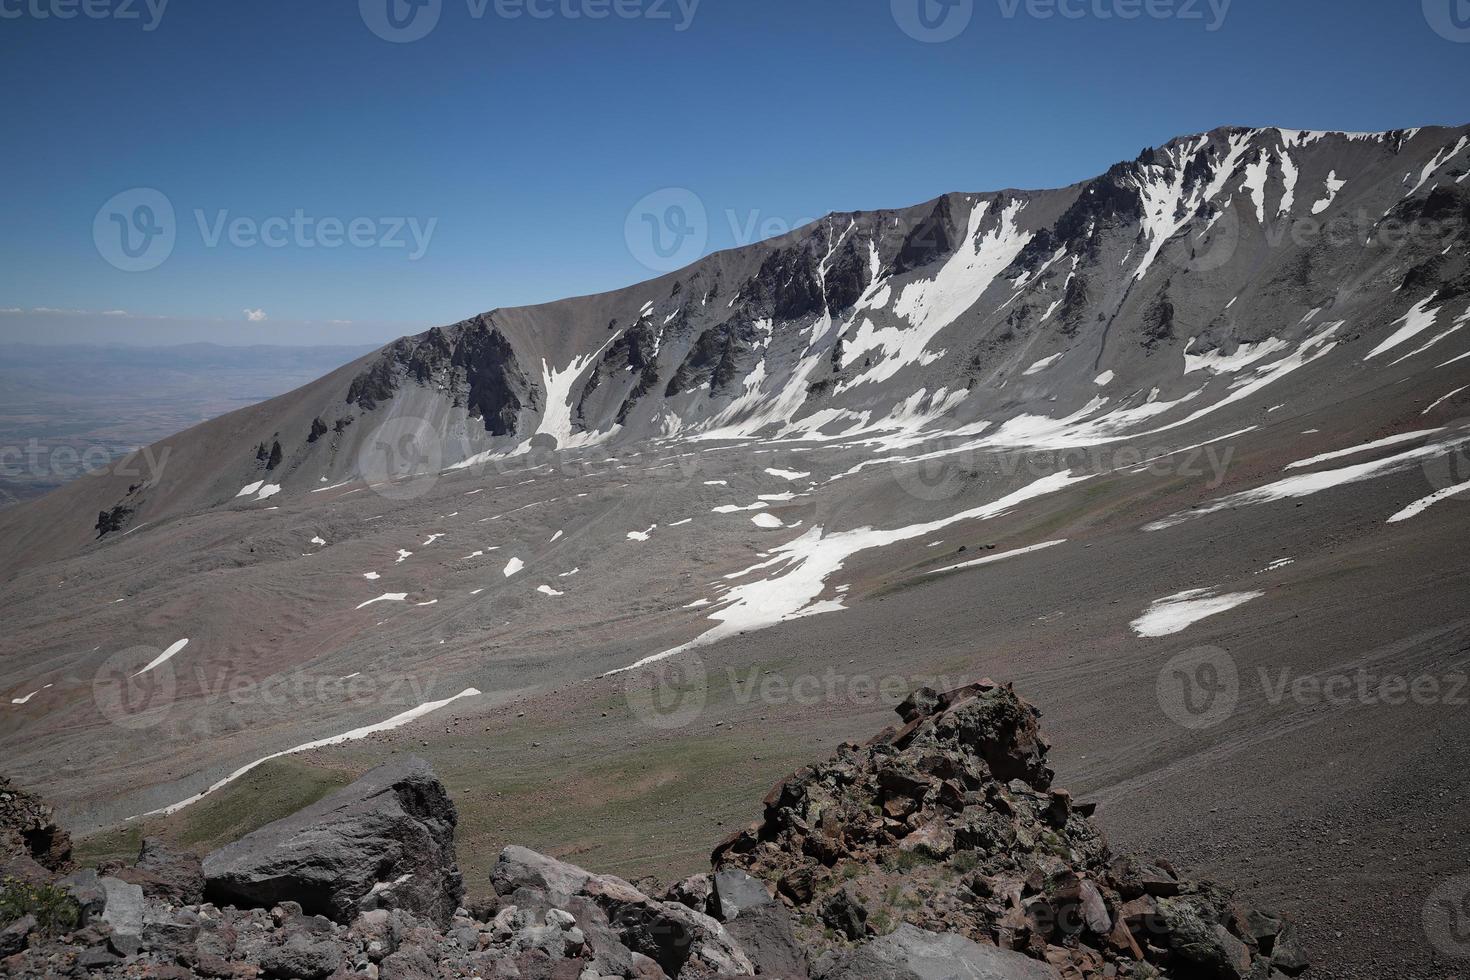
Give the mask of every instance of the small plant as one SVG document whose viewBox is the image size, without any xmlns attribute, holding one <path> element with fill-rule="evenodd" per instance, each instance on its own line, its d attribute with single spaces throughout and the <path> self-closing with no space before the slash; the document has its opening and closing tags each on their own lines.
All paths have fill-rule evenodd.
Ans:
<svg viewBox="0 0 1470 980">
<path fill-rule="evenodd" d="M 954 870 L 960 874 L 964 874 L 974 870 L 980 863 L 980 855 L 974 851 L 961 851 L 956 854 L 951 863 Z"/>
<path fill-rule="evenodd" d="M 892 856 L 891 865 L 896 871 L 907 874 L 921 867 L 938 863 L 932 856 L 915 851 L 898 851 Z"/>
<path fill-rule="evenodd" d="M 30 915 L 34 916 L 41 931 L 49 935 L 58 935 L 75 929 L 80 924 L 81 908 L 64 889 L 52 885 L 31 883 L 7 877 L 0 884 L 0 926 Z"/>
</svg>

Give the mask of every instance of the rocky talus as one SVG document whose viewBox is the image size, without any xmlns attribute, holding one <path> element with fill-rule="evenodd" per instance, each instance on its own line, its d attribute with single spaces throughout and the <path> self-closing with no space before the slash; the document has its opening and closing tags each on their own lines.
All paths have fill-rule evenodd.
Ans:
<svg viewBox="0 0 1470 980">
<path fill-rule="evenodd" d="M 1247 905 L 1219 886 L 1189 880 L 1168 864 L 1112 855 L 1089 809 L 1054 787 L 1036 710 L 1007 687 L 985 682 L 950 693 L 920 690 L 899 708 L 904 723 L 782 782 L 766 799 L 763 819 L 718 846 L 711 871 L 662 890 L 591 872 L 517 846 L 503 849 L 491 875 L 492 898 L 467 903 L 454 856 L 455 807 L 424 761 L 412 758 L 389 763 L 322 801 L 201 859 L 150 839 L 134 864 L 70 872 L 64 859 L 45 864 L 25 835 L 39 823 L 60 833 L 35 797 L 0 785 L 0 827 L 8 854 L 0 914 L 0 974 L 19 977 L 418 978 L 521 978 L 543 980 L 777 977 L 786 980 L 1077 980 L 1118 977 L 1283 980 L 1307 969 L 1291 923 Z"/>
</svg>

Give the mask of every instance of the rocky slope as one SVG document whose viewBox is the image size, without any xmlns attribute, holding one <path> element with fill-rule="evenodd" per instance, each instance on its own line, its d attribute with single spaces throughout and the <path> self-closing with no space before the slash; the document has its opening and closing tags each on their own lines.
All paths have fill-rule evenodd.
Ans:
<svg viewBox="0 0 1470 980">
<path fill-rule="evenodd" d="M 798 774 L 771 791 L 763 820 L 717 847 L 713 872 L 682 881 L 657 898 L 620 878 L 594 873 L 520 847 L 505 847 L 490 877 L 496 898 L 466 908 L 453 850 L 456 809 L 422 760 L 392 762 L 324 800 L 200 859 L 149 842 L 136 865 L 60 874 L 34 864 L 31 848 L 11 842 L 0 931 L 0 965 L 9 976 L 393 978 L 470 977 L 704 979 L 758 976 L 839 980 L 982 977 L 998 980 L 1087 980 L 1106 977 L 1264 979 L 1299 975 L 1308 965 L 1290 923 L 1252 908 L 1217 886 L 1188 880 L 1166 863 L 1113 856 L 1085 807 L 1052 785 L 1037 711 L 1008 688 L 985 681 L 947 694 L 922 688 L 899 708 L 905 723 Z M 22 832 L 40 823 L 30 805 L 5 815 Z"/>
</svg>

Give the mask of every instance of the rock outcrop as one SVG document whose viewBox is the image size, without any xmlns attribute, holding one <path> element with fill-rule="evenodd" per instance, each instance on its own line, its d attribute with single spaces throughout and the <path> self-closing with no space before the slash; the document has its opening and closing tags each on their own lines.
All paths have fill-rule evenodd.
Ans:
<svg viewBox="0 0 1470 980">
<path fill-rule="evenodd" d="M 54 810 L 38 797 L 14 786 L 8 778 L 0 775 L 0 857 L 23 857 L 53 871 L 64 871 L 70 868 L 72 845 L 69 835 L 56 824 Z"/>
<path fill-rule="evenodd" d="M 411 757 L 379 767 L 344 789 L 207 856 L 203 863 L 207 895 L 214 903 L 267 908 L 284 901 L 295 901 L 309 914 L 318 914 L 345 924 L 371 908 L 399 908 L 444 926 L 462 901 L 463 882 L 454 860 L 455 807 L 425 761 Z"/>
<path fill-rule="evenodd" d="M 887 730 L 865 746 L 843 745 L 836 759 L 802 771 L 773 790 L 766 800 L 764 819 L 727 840 L 713 854 L 717 869 L 737 868 L 770 883 L 797 918 L 797 939 L 819 963 L 815 974 L 822 977 L 931 975 L 911 964 L 938 956 L 976 964 L 967 976 L 1063 977 L 1072 980 L 1107 977 L 1262 978 L 1299 973 L 1306 963 L 1297 956 L 1290 926 L 1279 918 L 1253 910 L 1216 885 L 1186 880 L 1167 864 L 1114 856 L 1091 818 L 1092 810 L 1053 786 L 1037 710 L 1008 688 L 988 681 L 946 694 L 921 689 L 899 708 L 904 725 Z M 957 944 L 965 940 L 993 951 L 960 953 Z M 993 953 L 994 947 L 1037 964 L 1022 971 L 1013 956 Z"/>
</svg>

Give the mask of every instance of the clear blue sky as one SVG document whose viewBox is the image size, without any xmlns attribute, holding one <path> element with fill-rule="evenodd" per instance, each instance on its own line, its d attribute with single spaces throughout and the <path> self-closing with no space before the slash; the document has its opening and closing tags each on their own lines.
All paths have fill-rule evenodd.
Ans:
<svg viewBox="0 0 1470 980">
<path fill-rule="evenodd" d="M 1227 123 L 1361 131 L 1469 121 L 1470 46 L 1450 12 L 1457 1 L 1353 0 L 1233 0 L 1184 0 L 1200 17 L 1100 17 L 1146 0 L 1060 0 L 1083 17 L 1037 17 L 1013 0 L 974 0 L 970 24 L 952 40 L 928 44 L 906 34 L 889 0 L 701 0 L 690 20 L 674 0 L 445 0 L 428 36 L 409 44 L 384 41 L 386 0 L 172 0 L 152 30 L 148 0 L 0 0 L 0 117 L 7 140 L 0 191 L 0 310 L 0 339 L 336 343 L 379 340 L 488 309 L 610 289 L 654 275 L 626 244 L 625 222 L 636 201 L 667 186 L 689 188 L 708 210 L 708 251 L 740 243 L 753 223 L 776 230 L 831 211 L 907 205 L 953 190 L 1059 186 L 1090 176 L 1154 143 Z M 290 217 L 299 209 L 309 218 L 372 219 L 364 241 L 389 233 L 394 217 L 435 223 L 419 260 L 408 229 L 396 236 L 409 247 L 300 248 L 209 244 L 196 219 Z M 176 211 L 175 241 L 164 262 L 146 273 L 116 269 L 95 245 L 94 220 L 113 195 L 138 187 L 158 189 Z M 126 2 L 138 19 L 39 16 L 86 3 L 103 13 Z M 99 226 L 118 235 L 139 215 L 128 197 Z M 550 18 L 499 16 L 505 2 L 533 4 Z M 619 5 L 638 18 L 569 16 Z"/>
</svg>

